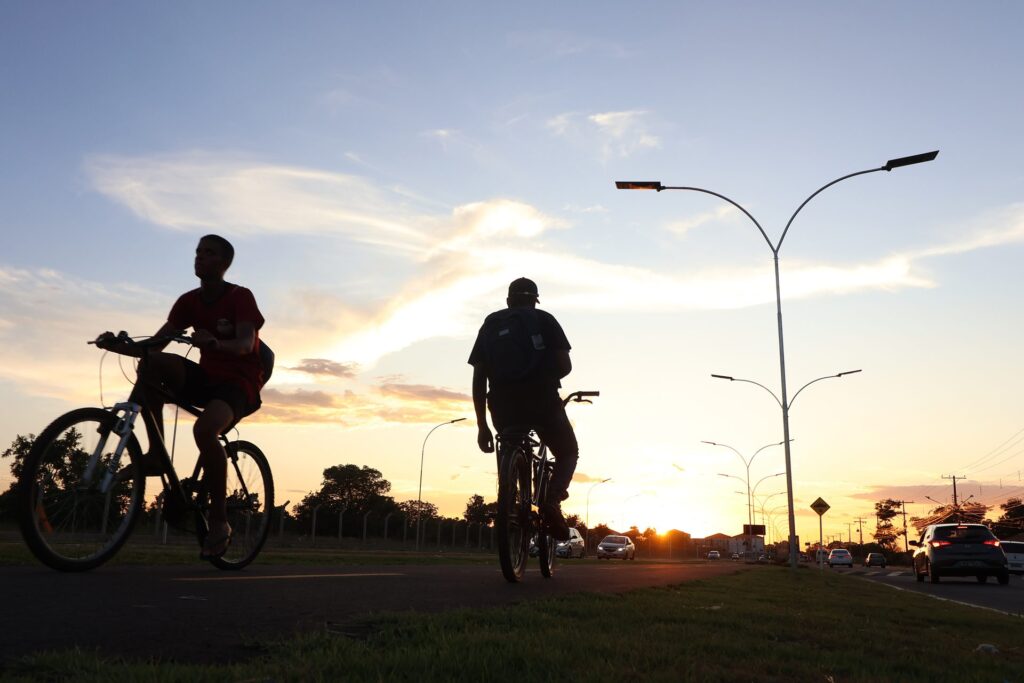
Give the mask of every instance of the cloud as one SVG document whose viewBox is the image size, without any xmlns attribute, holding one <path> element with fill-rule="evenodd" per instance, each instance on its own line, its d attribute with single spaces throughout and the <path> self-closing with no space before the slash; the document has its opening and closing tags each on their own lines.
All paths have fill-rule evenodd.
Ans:
<svg viewBox="0 0 1024 683">
<path fill-rule="evenodd" d="M 248 159 L 224 158 L 199 152 L 155 157 L 98 156 L 88 160 L 85 168 L 96 189 L 149 222 L 179 231 L 200 232 L 229 226 L 238 234 L 319 234 L 343 236 L 358 242 L 385 247 L 398 252 L 419 252 L 431 244 L 432 216 L 408 204 L 408 198 L 378 187 L 360 177 L 299 167 L 270 164 Z"/>
<path fill-rule="evenodd" d="M 572 482 L 583 483 L 599 482 L 603 480 L 601 478 L 593 477 L 577 470 L 573 475 Z"/>
<path fill-rule="evenodd" d="M 710 211 L 704 212 L 690 218 L 674 221 L 668 224 L 665 228 L 670 232 L 681 237 L 693 229 L 712 222 L 721 221 L 739 215 L 739 211 L 731 205 L 727 204 Z"/>
<path fill-rule="evenodd" d="M 740 268 L 670 271 L 587 258 L 551 245 L 545 238 L 553 231 L 570 228 L 569 222 L 525 202 L 499 197 L 463 204 L 445 212 L 411 192 L 378 188 L 364 178 L 316 170 L 195 154 L 148 158 L 97 157 L 89 165 L 97 189 L 147 219 L 174 229 L 204 229 L 231 224 L 255 232 L 325 232 L 413 256 L 409 273 L 384 295 L 386 303 L 371 311 L 354 310 L 331 293 L 297 287 L 287 294 L 289 306 L 276 311 L 286 358 L 290 349 L 300 359 L 344 358 L 365 368 L 387 355 L 429 338 L 471 336 L 493 300 L 501 300 L 505 283 L 527 272 L 545 272 L 545 301 L 561 309 L 658 312 L 739 308 L 773 302 L 770 265 Z M 934 287 L 935 283 L 921 268 L 922 260 L 1024 241 L 1024 205 L 1015 205 L 976 220 L 965 237 L 854 263 L 788 262 L 782 274 L 787 299 L 876 290 Z M 609 139 L 634 137 L 645 113 L 634 110 L 586 115 L 568 113 L 549 121 L 553 133 L 584 127 Z M 727 218 L 731 207 L 723 207 L 673 227 L 683 233 L 705 222 Z M 296 375 L 282 375 L 300 385 L 299 375 L 311 369 L 292 361 Z M 4 312 L 8 329 L 13 320 Z"/>
<path fill-rule="evenodd" d="M 565 112 L 550 118 L 546 123 L 546 128 L 555 136 L 565 138 L 582 147 L 599 150 L 602 159 L 607 160 L 614 157 L 625 158 L 641 150 L 661 147 L 661 139 L 649 130 L 645 122 L 649 113 L 643 110 L 623 110 L 602 112 L 584 115 L 577 112 Z"/>
<path fill-rule="evenodd" d="M 442 388 L 417 384 L 399 384 L 389 383 L 380 385 L 380 391 L 387 396 L 395 396 L 407 399 L 435 401 L 455 401 L 460 402 L 472 400 L 471 396 L 464 393 Z"/>
<path fill-rule="evenodd" d="M 445 388 L 413 384 L 384 384 L 378 387 L 364 387 L 359 391 L 346 390 L 342 392 L 306 389 L 301 387 L 281 389 L 267 386 L 261 393 L 263 404 L 261 409 L 247 418 L 247 422 L 283 422 L 295 424 L 326 423 L 349 427 L 370 427 L 388 424 L 417 424 L 443 421 L 452 419 L 452 411 L 464 409 L 471 399 L 468 395 Z"/>
<path fill-rule="evenodd" d="M 326 359 L 308 358 L 301 360 L 298 366 L 287 368 L 293 371 L 315 375 L 325 375 L 333 377 L 346 378 L 350 378 L 356 375 L 358 367 L 355 363 L 341 363 Z"/>
<path fill-rule="evenodd" d="M 629 53 L 621 44 L 578 34 L 563 30 L 547 29 L 509 32 L 507 42 L 510 47 L 528 52 L 542 59 L 559 59 L 593 53 L 619 58 L 626 57 Z"/>
</svg>

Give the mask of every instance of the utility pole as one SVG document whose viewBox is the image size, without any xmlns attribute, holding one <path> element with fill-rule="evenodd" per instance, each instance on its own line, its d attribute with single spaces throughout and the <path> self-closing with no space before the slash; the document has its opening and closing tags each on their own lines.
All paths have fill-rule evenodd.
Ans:
<svg viewBox="0 0 1024 683">
<path fill-rule="evenodd" d="M 958 501 L 956 483 L 958 479 L 963 480 L 967 478 L 961 474 L 961 476 L 953 475 L 943 475 L 941 479 L 952 480 L 953 484 L 953 507 L 956 508 L 958 507 Z"/>
<path fill-rule="evenodd" d="M 907 515 L 905 505 L 909 503 L 913 504 L 916 501 L 910 501 L 900 500 L 901 508 L 902 512 L 904 533 L 905 547 L 905 552 L 909 552 L 908 536 L 907 519 Z"/>
<path fill-rule="evenodd" d="M 852 544 L 852 523 L 847 522 L 846 524 L 848 528 L 848 544 Z"/>
<path fill-rule="evenodd" d="M 855 519 L 855 523 L 857 523 L 859 528 L 859 535 L 860 545 L 864 546 L 863 545 L 863 524 L 866 520 L 859 517 Z"/>
</svg>

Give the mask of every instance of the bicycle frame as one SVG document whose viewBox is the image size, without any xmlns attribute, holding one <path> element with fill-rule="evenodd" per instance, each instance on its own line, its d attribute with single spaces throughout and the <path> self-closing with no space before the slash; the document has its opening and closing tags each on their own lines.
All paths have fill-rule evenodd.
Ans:
<svg viewBox="0 0 1024 683">
<path fill-rule="evenodd" d="M 110 410 L 114 414 L 119 416 L 114 431 L 120 439 L 98 489 L 105 495 L 113 485 L 120 468 L 120 462 L 129 439 L 133 433 L 137 419 L 141 415 L 148 434 L 162 434 L 155 416 L 149 406 L 133 401 L 125 401 L 114 405 Z M 194 507 L 192 499 L 181 483 L 166 447 L 164 439 L 160 438 L 150 444 L 149 452 L 157 457 L 163 467 L 161 477 L 165 479 L 166 488 L 187 507 Z M 87 463 L 81 486 L 87 488 L 91 485 L 97 465 L 106 446 L 109 434 L 102 437 Z M 169 403 L 173 403 L 198 418 L 203 412 L 191 406 L 178 403 L 178 399 L 162 387 L 151 382 L 145 382 L 146 387 L 160 394 Z M 227 450 L 228 457 L 237 475 L 245 496 L 249 495 L 237 463 L 237 455 Z M 197 461 L 191 479 L 198 482 L 202 467 L 201 461 Z M 148 352 L 140 358 L 140 366 L 147 362 Z M 220 438 L 225 447 L 229 444 L 229 440 L 223 434 Z"/>
</svg>

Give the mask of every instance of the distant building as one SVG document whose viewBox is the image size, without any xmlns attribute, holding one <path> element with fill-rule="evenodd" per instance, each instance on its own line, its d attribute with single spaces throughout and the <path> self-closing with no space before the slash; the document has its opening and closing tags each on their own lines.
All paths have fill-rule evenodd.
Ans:
<svg viewBox="0 0 1024 683">
<path fill-rule="evenodd" d="M 760 536 L 752 536 L 741 534 L 732 537 L 728 539 L 728 553 L 733 553 L 742 554 L 748 550 L 750 550 L 759 555 L 764 554 L 765 550 L 764 538 Z"/>
</svg>

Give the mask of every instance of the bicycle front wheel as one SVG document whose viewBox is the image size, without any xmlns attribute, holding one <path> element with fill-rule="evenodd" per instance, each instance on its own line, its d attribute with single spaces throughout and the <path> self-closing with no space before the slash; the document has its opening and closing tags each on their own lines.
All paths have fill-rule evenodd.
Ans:
<svg viewBox="0 0 1024 683">
<path fill-rule="evenodd" d="M 557 543 L 555 539 L 548 533 L 541 531 L 538 536 L 538 552 L 541 574 L 546 578 L 551 578 L 554 572 L 556 557 L 555 551 Z"/>
<path fill-rule="evenodd" d="M 32 553 L 44 564 L 60 571 L 85 571 L 100 565 L 113 557 L 127 539 L 144 505 L 145 477 L 137 474 L 138 468 L 127 467 L 131 462 L 140 463 L 141 449 L 133 434 L 129 436 L 118 466 L 119 471 L 111 478 L 114 453 L 121 438 L 113 431 L 118 418 L 109 411 L 98 408 L 82 408 L 63 415 L 48 426 L 35 440 L 23 464 L 17 487 L 18 520 L 22 536 Z"/>
<path fill-rule="evenodd" d="M 260 449 L 252 443 L 244 441 L 233 441 L 225 448 L 228 457 L 227 478 L 227 504 L 228 522 L 232 529 L 232 539 L 225 555 L 209 560 L 213 565 L 223 570 L 239 570 L 251 563 L 259 554 L 269 534 L 274 503 L 274 487 L 269 463 Z M 205 538 L 206 524 L 200 524 L 199 540 L 201 546 Z M 204 513 L 208 508 L 208 497 L 204 502 Z"/>
<path fill-rule="evenodd" d="M 529 464 L 522 448 L 516 447 L 508 450 L 502 461 L 502 466 L 499 475 L 499 485 L 496 521 L 498 541 L 499 560 L 504 577 L 510 582 L 519 582 L 523 577 L 528 556 L 530 537 L 531 477 Z"/>
</svg>

